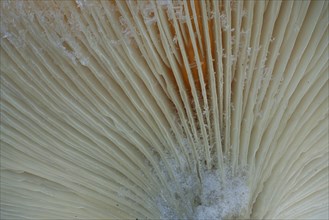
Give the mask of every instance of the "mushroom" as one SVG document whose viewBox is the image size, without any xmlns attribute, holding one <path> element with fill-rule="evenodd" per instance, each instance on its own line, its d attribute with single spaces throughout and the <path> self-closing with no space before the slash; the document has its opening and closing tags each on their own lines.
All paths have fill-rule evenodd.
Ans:
<svg viewBox="0 0 329 220">
<path fill-rule="evenodd" d="M 328 209 L 328 1 L 183 1 L 177 0 L 137 1 L 38 1 L 2 0 L 1 6 L 1 219 L 140 219 L 151 218 L 174 219 L 221 219 L 225 218 L 258 219 L 328 219 Z"/>
</svg>

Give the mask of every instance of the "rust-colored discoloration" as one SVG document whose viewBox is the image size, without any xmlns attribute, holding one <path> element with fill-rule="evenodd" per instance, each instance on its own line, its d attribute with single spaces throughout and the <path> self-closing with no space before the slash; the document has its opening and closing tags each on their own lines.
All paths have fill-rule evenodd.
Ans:
<svg viewBox="0 0 329 220">
<path fill-rule="evenodd" d="M 200 31 L 201 39 L 201 45 L 196 38 L 197 51 L 201 65 L 202 74 L 198 74 L 198 69 L 195 60 L 195 51 L 193 48 L 191 38 L 188 38 L 187 42 L 185 42 L 185 48 L 190 66 L 190 68 L 194 81 L 195 86 L 198 92 L 201 92 L 201 85 L 199 75 L 202 75 L 204 81 L 207 85 L 208 79 L 208 73 L 207 75 L 208 66 L 206 58 L 207 48 L 205 38 L 206 40 L 206 36 L 202 36 L 205 34 L 205 30 L 204 25 L 202 19 L 202 14 L 201 1 L 194 1 L 194 5 L 196 13 L 197 24 Z M 191 87 L 188 80 L 188 72 L 186 68 L 182 64 L 181 68 L 181 72 L 187 89 L 190 93 Z M 212 29 L 214 23 L 213 19 L 208 19 L 207 23 L 208 27 L 209 41 L 212 45 L 214 38 L 214 33 Z M 192 4 L 188 1 L 188 8 L 190 16 L 193 17 Z M 211 51 L 210 51 L 213 58 L 215 55 L 215 46 L 210 45 Z M 191 25 L 195 34 L 196 32 L 196 28 L 194 20 Z M 188 34 L 187 28 L 187 24 L 184 24 L 184 29 L 185 27 Z M 203 53 L 201 53 L 201 48 L 203 48 Z"/>
<path fill-rule="evenodd" d="M 188 36 L 184 43 L 184 47 L 187 57 L 189 65 L 190 72 L 193 78 L 194 85 L 197 91 L 201 93 L 201 86 L 200 79 L 199 75 L 202 75 L 204 81 L 206 84 L 208 79 L 207 72 L 207 61 L 205 57 L 206 51 L 201 52 L 201 47 L 205 49 L 206 47 L 205 38 L 201 36 L 201 45 L 198 40 L 199 39 L 195 39 L 196 43 L 196 48 L 201 66 L 202 74 L 199 74 L 197 64 L 195 59 L 196 55 L 195 50 L 192 44 L 192 38 Z M 188 10 L 191 19 L 195 19 L 200 30 L 200 34 L 203 35 L 204 33 L 204 29 L 202 20 L 202 16 L 201 1 L 195 1 L 194 4 L 196 14 L 196 18 L 193 18 L 193 14 L 192 5 L 190 1 L 188 3 L 188 8 L 183 10 Z M 180 68 L 183 81 L 186 89 L 189 95 L 191 96 L 191 85 L 189 81 L 189 75 L 188 77 L 189 72 L 185 65 L 186 64 L 181 64 Z M 187 24 L 185 22 L 181 27 L 185 33 L 189 33 Z M 197 32 L 197 28 L 194 20 L 191 20 L 193 31 L 195 33 Z M 176 35 L 174 26 L 170 24 L 170 30 L 174 37 Z M 213 40 L 213 34 L 211 29 L 209 29 L 210 41 L 211 43 Z M 208 26 L 211 27 L 212 21 L 208 19 Z M 215 48 L 211 47 L 212 49 L 211 53 L 214 55 L 214 49 Z M 172 71 L 169 71 L 169 74 L 172 75 Z M 197 35 L 193 36 L 197 38 Z"/>
<path fill-rule="evenodd" d="M 184 45 L 185 47 L 186 52 L 190 68 L 194 81 L 195 86 L 197 90 L 197 91 L 201 91 L 201 87 L 199 75 L 198 70 L 195 59 L 196 53 L 195 55 L 195 51 L 193 47 L 191 38 L 188 38 Z M 202 39 L 202 45 L 196 44 L 197 48 L 197 52 L 200 60 L 203 79 L 204 77 L 205 79 L 207 66 L 206 65 L 206 61 L 203 55 L 202 55 L 200 46 L 203 46 L 205 42 L 203 38 Z M 199 1 L 195 1 L 195 9 L 197 16 L 197 22 L 201 32 L 201 34 L 203 30 L 203 26 L 201 18 L 201 6 Z M 183 76 L 184 82 L 189 92 L 190 92 L 191 88 L 191 86 L 188 79 L 188 72 L 185 66 L 181 66 L 181 72 Z M 188 9 L 190 16 L 193 14 L 192 10 L 192 6 L 190 2 L 189 1 L 188 8 Z M 196 27 L 193 21 L 192 23 L 192 27 L 194 32 L 196 32 Z M 187 24 L 184 24 L 183 27 L 186 28 L 187 33 L 188 33 L 188 29 Z"/>
</svg>

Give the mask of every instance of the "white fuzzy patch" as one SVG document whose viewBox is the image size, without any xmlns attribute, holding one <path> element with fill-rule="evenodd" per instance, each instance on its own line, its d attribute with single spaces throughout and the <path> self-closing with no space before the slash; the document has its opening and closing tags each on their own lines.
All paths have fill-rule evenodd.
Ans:
<svg viewBox="0 0 329 220">
<path fill-rule="evenodd" d="M 204 176 L 201 193 L 201 204 L 196 207 L 194 214 L 194 219 L 221 219 L 229 217 L 239 216 L 247 207 L 249 198 L 249 189 L 247 186 L 245 177 L 240 175 L 234 176 L 230 175 L 230 171 L 226 172 L 226 178 L 225 183 L 221 182 L 219 173 L 215 171 L 207 171 Z"/>
<path fill-rule="evenodd" d="M 183 169 L 178 169 L 178 164 L 174 158 L 166 158 L 171 167 L 177 182 L 172 181 L 167 175 L 167 171 L 163 170 L 168 179 L 169 185 L 174 195 L 175 193 L 175 198 L 169 198 L 167 194 L 161 193 L 156 202 L 161 215 L 161 219 L 193 219 L 197 220 L 208 219 L 206 220 L 213 219 L 220 220 L 226 218 L 230 218 L 242 216 L 247 209 L 249 200 L 250 193 L 247 183 L 247 178 L 244 169 L 240 169 L 233 175 L 228 162 L 226 164 L 224 173 L 225 179 L 218 170 L 214 169 L 210 170 L 202 169 L 201 173 L 202 178 L 201 185 L 195 172 L 191 174 L 185 166 Z M 183 166 L 187 164 L 183 157 L 179 157 Z M 162 161 L 160 163 L 160 167 L 165 167 Z"/>
</svg>

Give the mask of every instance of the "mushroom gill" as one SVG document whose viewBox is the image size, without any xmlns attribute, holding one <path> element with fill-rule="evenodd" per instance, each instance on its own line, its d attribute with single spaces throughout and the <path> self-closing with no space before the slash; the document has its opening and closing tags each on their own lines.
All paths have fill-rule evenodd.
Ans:
<svg viewBox="0 0 329 220">
<path fill-rule="evenodd" d="M 328 105 L 329 86 L 328 81 L 328 1 L 183 1 L 177 0 L 57 1 L 3 0 L 1 4 L 1 197 L 0 219 L 7 219 L 177 219 L 223 219 L 231 218 L 250 219 L 328 219 Z"/>
</svg>

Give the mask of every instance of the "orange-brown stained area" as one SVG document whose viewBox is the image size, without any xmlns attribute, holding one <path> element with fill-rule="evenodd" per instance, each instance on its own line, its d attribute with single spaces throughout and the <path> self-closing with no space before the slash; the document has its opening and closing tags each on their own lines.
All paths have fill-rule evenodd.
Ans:
<svg viewBox="0 0 329 220">
<path fill-rule="evenodd" d="M 195 1 L 193 6 L 192 6 L 191 2 L 188 2 L 188 11 L 191 18 L 193 17 L 193 12 L 191 7 L 195 7 L 195 12 L 196 10 L 197 17 L 196 17 L 201 36 L 201 46 L 198 42 L 198 39 L 195 39 L 197 48 L 197 52 L 200 60 L 202 73 L 203 80 L 207 84 L 208 77 L 207 72 L 207 61 L 205 57 L 205 50 L 202 55 L 200 47 L 206 48 L 205 39 L 204 35 L 204 29 L 202 21 L 201 2 L 199 1 Z M 181 27 L 185 29 L 180 31 L 184 31 L 187 35 L 186 41 L 184 41 L 184 47 L 187 57 L 188 61 L 191 75 L 192 75 L 195 88 L 200 95 L 201 91 L 201 86 L 200 79 L 197 66 L 195 60 L 196 53 L 193 47 L 191 37 L 189 37 L 189 33 L 187 24 L 185 22 Z M 184 83 L 186 89 L 191 99 L 191 87 L 188 76 L 189 72 L 185 66 L 183 62 L 180 66 L 180 72 L 182 76 Z M 212 20 L 208 20 L 208 27 L 210 39 L 210 43 L 214 42 L 213 41 Z M 176 32 L 173 24 L 170 21 L 170 30 L 173 36 L 175 36 Z M 192 27 L 195 34 L 196 32 L 196 28 L 195 21 L 191 20 Z M 168 73 L 175 81 L 172 70 L 168 70 Z M 214 58 L 214 48 L 215 47 L 211 46 L 212 50 L 211 53 Z M 182 55 L 180 55 L 180 59 L 182 59 Z"/>
<path fill-rule="evenodd" d="M 206 55 L 206 49 L 205 34 L 204 26 L 202 20 L 202 16 L 201 1 L 194 1 L 194 5 L 189 1 L 187 2 L 188 8 L 185 8 L 183 4 L 179 6 L 183 7 L 183 14 L 185 10 L 188 10 L 190 17 L 193 30 L 194 34 L 197 32 L 197 28 L 195 24 L 197 22 L 201 38 L 202 39 L 197 39 L 197 35 L 193 36 L 196 42 L 196 51 L 193 47 L 192 38 L 189 34 L 188 26 L 185 22 L 180 26 L 181 32 L 185 33 L 187 37 L 184 41 L 184 47 L 186 55 L 188 60 L 188 64 L 181 63 L 180 68 L 180 73 L 184 82 L 185 88 L 190 99 L 192 99 L 192 91 L 191 93 L 192 86 L 189 81 L 189 74 L 191 74 L 196 89 L 198 94 L 201 94 L 201 84 L 200 75 L 203 76 L 203 81 L 207 84 L 203 86 L 207 87 L 208 77 L 207 69 L 208 70 Z M 213 20 L 208 18 L 208 28 L 210 40 L 212 57 L 214 58 L 214 45 L 212 45 L 214 37 L 213 34 Z M 170 79 L 174 81 L 178 90 L 178 84 L 173 72 L 170 67 L 166 71 Z M 200 74 L 195 59 L 196 53 L 197 53 L 200 60 L 202 73 Z M 176 36 L 176 31 L 172 21 L 169 21 L 170 26 L 169 26 L 172 36 Z M 195 20 L 193 12 L 192 7 L 195 7 L 196 16 L 196 22 Z M 111 4 L 116 5 L 116 0 L 110 0 Z M 179 59 L 183 60 L 181 53 L 179 55 Z M 153 13 L 149 16 L 153 17 Z M 188 66 L 189 70 L 185 67 Z M 179 47 L 177 47 L 179 53 Z M 203 48 L 203 53 L 201 52 Z M 169 17 L 166 18 L 170 19 Z"/>
</svg>

